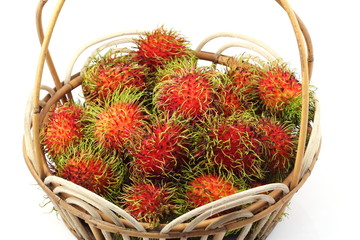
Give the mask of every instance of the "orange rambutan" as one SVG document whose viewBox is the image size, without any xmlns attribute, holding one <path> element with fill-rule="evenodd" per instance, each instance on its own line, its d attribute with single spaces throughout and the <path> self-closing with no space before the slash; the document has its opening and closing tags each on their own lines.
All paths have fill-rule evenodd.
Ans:
<svg viewBox="0 0 360 240">
<path fill-rule="evenodd" d="M 67 149 L 76 146 L 80 142 L 84 135 L 83 131 L 84 125 L 82 121 L 83 113 L 83 107 L 79 105 L 72 102 L 68 102 L 66 103 L 57 105 L 53 112 L 49 113 L 47 121 L 42 128 L 40 133 L 40 137 L 41 143 L 44 147 L 46 153 L 48 153 L 51 157 L 55 157 L 67 151 Z"/>
<path fill-rule="evenodd" d="M 142 94 L 132 92 L 130 88 L 119 93 L 114 94 L 111 98 L 106 101 L 104 106 L 89 105 L 87 109 L 88 122 L 87 129 L 87 133 L 90 138 L 94 138 L 96 143 L 97 144 L 110 150 L 114 150 L 121 151 L 126 148 L 137 135 L 141 133 L 144 125 L 144 121 L 147 117 L 146 109 L 145 109 L 140 101 Z"/>
<path fill-rule="evenodd" d="M 286 69 L 285 66 L 276 65 L 267 69 L 262 76 L 259 81 L 258 88 L 258 93 L 261 101 L 265 108 L 276 113 L 283 111 L 287 108 L 292 104 L 296 104 L 299 97 L 301 97 L 301 85 L 293 73 Z"/>
<path fill-rule="evenodd" d="M 186 198 L 189 202 L 192 207 L 196 208 L 227 196 L 234 194 L 240 190 L 232 184 L 232 182 L 225 178 L 214 174 L 203 174 L 196 177 L 188 183 L 186 194 Z"/>
</svg>

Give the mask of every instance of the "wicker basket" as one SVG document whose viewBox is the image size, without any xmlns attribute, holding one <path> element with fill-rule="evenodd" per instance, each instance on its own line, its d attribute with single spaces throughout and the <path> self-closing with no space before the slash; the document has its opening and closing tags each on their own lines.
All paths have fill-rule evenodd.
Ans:
<svg viewBox="0 0 360 240">
<path fill-rule="evenodd" d="M 235 234 L 238 239 L 265 239 L 275 226 L 292 197 L 306 181 L 310 174 L 318 157 L 321 143 L 321 136 L 319 128 L 319 107 L 317 102 L 313 124 L 308 125 L 309 99 L 309 82 L 311 77 L 313 58 L 311 41 L 305 26 L 289 5 L 286 0 L 275 0 L 288 14 L 294 31 L 299 50 L 303 90 L 302 99 L 302 112 L 300 128 L 300 133 L 294 169 L 282 183 L 274 183 L 254 188 L 226 197 L 190 211 L 167 224 L 161 225 L 155 229 L 149 229 L 146 224 L 137 221 L 122 209 L 99 196 L 73 183 L 52 175 L 49 171 L 46 158 L 40 145 L 39 131 L 51 107 L 59 101 L 66 101 L 72 98 L 72 92 L 80 86 L 82 81 L 79 73 L 72 75 L 73 66 L 81 53 L 86 49 L 95 44 L 101 43 L 100 49 L 129 42 L 129 36 L 140 34 L 136 32 L 126 32 L 107 36 L 89 43 L 81 49 L 70 64 L 65 81 L 60 81 L 50 55 L 48 48 L 54 26 L 65 0 L 59 0 L 49 24 L 47 32 L 44 34 L 42 26 L 42 11 L 46 1 L 40 1 L 37 11 L 37 20 L 38 34 L 42 45 L 35 83 L 35 87 L 28 102 L 25 120 L 25 132 L 23 144 L 23 152 L 26 163 L 34 178 L 48 196 L 71 232 L 79 239 L 111 239 L 137 237 L 146 239 L 153 238 L 165 239 L 170 238 L 179 238 L 183 239 L 194 237 L 222 239 L 230 232 Z M 196 50 L 197 57 L 205 61 L 220 65 L 227 65 L 232 58 L 221 53 L 229 47 L 236 47 L 247 48 L 259 55 L 259 59 L 273 59 L 278 58 L 275 52 L 263 43 L 239 34 L 225 33 L 211 35 L 201 43 Z M 201 50 L 209 41 L 224 37 L 238 40 L 225 45 L 215 52 L 206 52 Z M 56 87 L 42 86 L 42 78 L 45 61 L 48 66 Z M 242 209 L 214 218 L 209 217 L 218 212 L 233 208 L 238 205 Z M 310 131 L 310 139 L 305 138 Z"/>
</svg>

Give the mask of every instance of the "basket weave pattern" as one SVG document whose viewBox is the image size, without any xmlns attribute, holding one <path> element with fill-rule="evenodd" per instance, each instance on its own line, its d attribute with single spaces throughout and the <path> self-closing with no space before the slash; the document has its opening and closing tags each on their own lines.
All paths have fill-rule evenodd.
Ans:
<svg viewBox="0 0 360 240">
<path fill-rule="evenodd" d="M 287 12 L 293 27 L 298 44 L 302 70 L 303 100 L 302 117 L 300 129 L 300 136 L 294 170 L 282 183 L 274 183 L 250 189 L 218 200 L 197 208 L 175 219 L 169 223 L 161 225 L 155 229 L 149 229 L 147 224 L 139 222 L 122 209 L 94 193 L 62 178 L 54 176 L 49 171 L 46 158 L 40 146 L 39 134 L 41 126 L 46 120 L 47 115 L 54 104 L 67 101 L 73 98 L 72 91 L 80 86 L 82 81 L 81 74 L 77 73 L 73 74 L 73 67 L 79 56 L 87 49 L 97 44 L 102 44 L 93 52 L 93 56 L 101 50 L 114 46 L 131 43 L 131 37 L 142 32 L 124 32 L 106 36 L 95 40 L 83 46 L 75 55 L 68 68 L 65 80 L 61 82 L 58 76 L 50 55 L 48 48 L 54 26 L 60 11 L 65 1 L 59 0 L 49 24 L 47 32 L 44 34 L 41 22 L 42 11 L 46 1 L 40 1 L 37 11 L 37 23 L 39 38 L 42 45 L 35 86 L 27 104 L 25 120 L 25 131 L 23 145 L 24 158 L 31 173 L 45 192 L 71 232 L 79 239 L 111 239 L 137 237 L 146 239 L 155 238 L 159 239 L 199 237 L 206 240 L 210 235 L 215 239 L 222 239 L 229 233 L 236 233 L 237 239 L 265 239 L 275 226 L 293 196 L 308 178 L 319 154 L 321 142 L 321 137 L 319 125 L 319 107 L 317 102 L 314 120 L 311 126 L 308 126 L 309 84 L 311 76 L 313 57 L 310 37 L 304 25 L 285 0 L 277 0 L 280 6 Z M 241 34 L 231 33 L 220 33 L 209 36 L 195 49 L 197 57 L 211 64 L 226 65 L 231 64 L 233 58 L 222 54 L 226 49 L 236 47 L 242 49 L 247 49 L 258 56 L 258 61 L 269 61 L 280 58 L 272 49 L 262 42 Z M 204 46 L 215 39 L 226 39 L 237 40 L 226 43 L 216 51 L 210 52 L 203 51 Z M 55 86 L 51 87 L 42 85 L 42 75 L 45 63 L 49 66 Z M 240 209 L 215 218 L 210 216 L 235 207 Z M 310 138 L 306 144 L 306 133 L 311 130 Z M 40 98 L 41 93 L 45 93 L 45 97 Z"/>
</svg>

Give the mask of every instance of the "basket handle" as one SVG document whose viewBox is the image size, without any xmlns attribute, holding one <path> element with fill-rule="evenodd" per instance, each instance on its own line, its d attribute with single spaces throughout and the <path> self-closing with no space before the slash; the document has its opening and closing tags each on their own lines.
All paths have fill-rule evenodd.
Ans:
<svg viewBox="0 0 360 240">
<path fill-rule="evenodd" d="M 313 52 L 311 40 L 307 30 L 303 23 L 293 10 L 287 0 L 275 0 L 285 11 L 287 13 L 293 28 L 296 39 L 300 57 L 301 68 L 302 90 L 302 107 L 301 112 L 300 131 L 297 150 L 295 164 L 292 179 L 290 185 L 290 189 L 294 189 L 298 185 L 300 178 L 301 169 L 303 165 L 303 160 L 305 152 L 305 148 L 307 133 L 308 122 L 309 108 L 309 84 L 311 76 L 313 61 Z"/>
<path fill-rule="evenodd" d="M 44 35 L 42 28 L 41 21 L 42 9 L 48 0 L 40 0 L 37 10 L 37 28 L 39 37 L 41 44 L 41 49 L 37 67 L 35 79 L 35 83 L 32 100 L 33 104 L 32 123 L 32 130 L 34 142 L 34 154 L 36 165 L 36 169 L 39 176 L 42 180 L 45 178 L 45 168 L 43 165 L 41 154 L 42 154 L 39 140 L 40 138 L 40 124 L 39 120 L 40 108 L 39 104 L 40 98 L 40 90 L 42 78 L 45 62 L 46 59 L 53 76 L 55 84 L 60 88 L 61 84 L 57 75 L 48 50 L 49 45 L 52 34 L 57 20 L 61 10 L 66 0 L 59 0 L 54 10 L 48 25 L 47 30 Z"/>
<path fill-rule="evenodd" d="M 284 10 L 287 14 L 292 25 L 297 42 L 300 57 L 301 67 L 302 91 L 302 109 L 300 127 L 300 132 L 295 163 L 292 180 L 290 186 L 291 190 L 299 184 L 300 176 L 305 149 L 308 122 L 309 104 L 309 82 L 311 77 L 313 62 L 313 50 L 311 40 L 308 32 L 305 26 L 301 20 L 292 9 L 287 0 L 275 0 Z M 33 95 L 33 126 L 32 130 L 34 139 L 38 140 L 40 131 L 39 118 L 40 109 L 39 105 L 40 89 L 45 62 L 46 61 L 52 75 L 56 88 L 58 89 L 62 86 L 51 58 L 48 48 L 55 25 L 61 10 L 66 0 L 58 0 L 48 25 L 47 30 L 44 35 L 42 24 L 42 10 L 47 1 L 48 0 L 40 0 L 37 11 L 37 28 L 39 37 L 41 44 L 41 50 L 36 73 L 35 84 Z M 45 170 L 42 162 L 40 142 L 38 141 L 34 141 L 36 167 L 40 178 L 44 179 L 45 175 Z"/>
</svg>

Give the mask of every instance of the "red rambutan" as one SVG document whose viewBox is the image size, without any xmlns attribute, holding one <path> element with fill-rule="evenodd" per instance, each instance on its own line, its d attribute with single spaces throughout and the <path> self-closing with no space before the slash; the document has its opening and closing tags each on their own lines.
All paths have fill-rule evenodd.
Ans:
<svg viewBox="0 0 360 240">
<path fill-rule="evenodd" d="M 226 170 L 233 171 L 235 174 L 249 177 L 253 176 L 257 177 L 261 177 L 262 173 L 260 166 L 262 160 L 261 160 L 260 155 L 262 151 L 260 142 L 255 132 L 251 123 L 247 120 L 227 118 L 223 119 L 214 117 L 214 120 L 210 120 L 207 127 L 209 130 L 207 134 L 208 139 L 206 148 L 207 154 L 207 158 L 215 164 Z"/>
<path fill-rule="evenodd" d="M 294 154 L 296 150 L 296 145 L 293 132 L 293 126 L 279 123 L 273 119 L 267 118 L 263 118 L 258 122 L 257 127 L 257 131 L 259 132 L 260 140 L 264 148 L 265 159 L 264 164 L 266 165 L 266 169 L 273 173 L 279 173 L 287 171 L 293 162 L 294 160 Z"/>
<path fill-rule="evenodd" d="M 133 53 L 135 53 L 135 59 L 142 64 L 144 64 L 154 71 L 156 68 L 164 66 L 168 62 L 177 58 L 190 56 L 194 53 L 188 46 L 189 42 L 178 33 L 172 30 L 168 30 L 163 27 L 159 27 L 153 31 L 146 33 L 138 39 L 134 40 L 137 50 Z"/>
<path fill-rule="evenodd" d="M 82 123 L 83 107 L 72 102 L 68 102 L 64 104 L 57 106 L 54 111 L 49 114 L 48 121 L 44 125 L 41 131 L 40 135 L 41 143 L 44 147 L 46 152 L 52 157 L 62 154 L 70 147 L 77 145 L 83 137 L 83 130 L 84 124 Z"/>
<path fill-rule="evenodd" d="M 169 118 L 160 119 L 156 118 L 150 125 L 148 129 L 138 142 L 136 142 L 133 150 L 131 151 L 134 158 L 132 165 L 135 175 L 149 177 L 162 178 L 171 175 L 182 163 L 185 160 L 188 150 L 186 149 L 188 132 L 183 123 L 173 118 L 169 119 Z"/>
<path fill-rule="evenodd" d="M 256 98 L 257 93 L 256 90 L 257 85 L 259 80 L 260 69 L 261 68 L 256 65 L 251 64 L 246 61 L 244 63 L 244 60 L 240 59 L 238 64 L 234 67 L 229 68 L 226 73 L 232 83 L 240 89 L 243 95 L 247 95 L 247 98 L 253 99 Z"/>
<path fill-rule="evenodd" d="M 174 206 L 172 202 L 173 189 L 166 186 L 160 186 L 150 183 L 135 183 L 135 184 L 125 187 L 125 191 L 122 198 L 123 199 L 122 204 L 124 205 L 124 209 L 129 212 L 133 217 L 139 221 L 149 223 L 151 227 L 155 227 L 164 221 L 173 211 Z"/>
<path fill-rule="evenodd" d="M 137 63 L 128 55 L 117 56 L 117 52 L 110 50 L 105 56 L 95 60 L 95 63 L 88 67 L 82 75 L 83 79 L 82 85 L 85 97 L 88 101 L 92 101 L 101 104 L 119 89 L 122 89 L 130 87 L 137 88 L 140 90 L 145 90 L 147 86 L 147 77 L 148 71 L 146 67 Z"/>
<path fill-rule="evenodd" d="M 300 83 L 295 77 L 293 73 L 288 70 L 283 66 L 278 65 L 269 68 L 262 76 L 259 81 L 258 87 L 258 91 L 260 99 L 265 108 L 275 113 L 279 113 L 287 108 L 292 104 L 298 104 L 298 111 L 300 110 L 300 106 L 297 100 L 301 95 L 302 88 Z"/>
<path fill-rule="evenodd" d="M 241 90 L 241 89 L 233 84 L 227 84 L 227 85 L 217 91 L 214 101 L 216 108 L 227 117 L 234 114 L 240 114 L 244 112 L 253 108 L 253 105 L 250 100 L 245 97 L 247 97 Z"/>
<path fill-rule="evenodd" d="M 160 110 L 168 113 L 171 115 L 175 113 L 184 118 L 193 119 L 198 119 L 211 109 L 214 96 L 214 89 L 213 85 L 214 77 L 214 73 L 211 69 L 203 68 L 198 68 L 194 69 L 191 68 L 180 71 L 171 71 L 162 78 L 167 79 L 160 82 L 155 86 L 154 105 Z"/>
<path fill-rule="evenodd" d="M 56 175 L 68 180 L 100 195 L 111 198 L 111 195 L 120 190 L 120 186 L 123 178 L 123 169 L 119 168 L 121 162 L 114 158 L 102 156 L 99 154 L 95 154 L 80 148 L 77 152 L 74 148 L 71 154 L 63 155 L 57 167 Z"/>
</svg>

